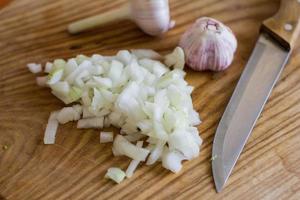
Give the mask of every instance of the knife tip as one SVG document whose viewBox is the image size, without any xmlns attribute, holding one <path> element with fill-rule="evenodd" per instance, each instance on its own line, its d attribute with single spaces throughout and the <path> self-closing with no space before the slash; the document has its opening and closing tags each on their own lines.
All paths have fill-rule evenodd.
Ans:
<svg viewBox="0 0 300 200">
<path fill-rule="evenodd" d="M 215 182 L 215 186 L 217 193 L 220 193 L 222 190 L 224 186 L 224 183 Z"/>
<path fill-rule="evenodd" d="M 224 179 L 224 173 L 222 168 L 219 167 L 222 166 L 219 159 L 217 158 L 216 158 L 212 160 L 212 165 L 213 177 L 215 185 L 215 190 L 216 188 L 217 193 L 221 192 L 226 182 L 226 179 Z"/>
</svg>

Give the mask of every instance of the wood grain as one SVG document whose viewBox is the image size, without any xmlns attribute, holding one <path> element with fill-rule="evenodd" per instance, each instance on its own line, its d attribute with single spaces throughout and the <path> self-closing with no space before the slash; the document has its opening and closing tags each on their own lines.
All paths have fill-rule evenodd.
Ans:
<svg viewBox="0 0 300 200">
<path fill-rule="evenodd" d="M 296 45 L 291 58 L 273 92 L 224 190 L 219 195 L 215 191 L 211 171 L 211 154 L 212 142 L 217 125 L 255 43 L 261 22 L 275 14 L 279 6 L 279 0 L 249 0 L 245 1 L 231 0 L 171 0 L 172 17 L 177 21 L 176 27 L 161 38 L 154 38 L 144 35 L 133 23 L 125 21 L 107 26 L 100 29 L 74 36 L 70 36 L 66 31 L 67 23 L 121 6 L 126 0 L 106 0 L 97 1 L 89 0 L 62 0 L 58 1 L 48 0 L 14 0 L 0 11 L 0 93 L 2 97 L 0 103 L 0 198 L 15 200 L 111 199 L 249 199 L 291 199 L 300 200 L 300 119 L 300 45 Z M 49 90 L 37 87 L 35 83 L 35 76 L 28 72 L 25 65 L 30 62 L 44 63 L 55 58 L 66 58 L 81 54 L 99 53 L 109 55 L 120 49 L 141 48 L 151 48 L 163 53 L 167 52 L 175 47 L 181 34 L 200 16 L 211 16 L 224 22 L 232 28 L 238 39 L 239 45 L 234 62 L 227 71 L 218 73 L 187 71 L 187 81 L 196 88 L 193 94 L 194 105 L 204 121 L 199 127 L 204 142 L 199 158 L 185 163 L 182 171 L 178 174 L 172 174 L 159 165 L 139 167 L 133 177 L 117 185 L 103 178 L 107 168 L 113 166 L 127 167 L 129 160 L 122 157 L 112 158 L 111 144 L 99 144 L 98 132 L 94 130 L 78 131 L 72 123 L 59 127 L 57 142 L 53 145 L 44 145 L 42 141 L 43 133 L 50 112 L 60 108 L 64 105 L 50 94 Z"/>
</svg>

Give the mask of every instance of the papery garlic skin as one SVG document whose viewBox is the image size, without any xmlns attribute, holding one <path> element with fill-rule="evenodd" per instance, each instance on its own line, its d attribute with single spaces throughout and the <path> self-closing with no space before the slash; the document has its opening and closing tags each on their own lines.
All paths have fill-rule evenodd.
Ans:
<svg viewBox="0 0 300 200">
<path fill-rule="evenodd" d="M 131 0 L 130 6 L 131 12 L 131 17 L 134 22 L 146 33 L 153 36 L 157 36 L 167 31 L 175 26 L 175 22 L 170 19 L 169 1 L 167 0 Z"/>
<path fill-rule="evenodd" d="M 182 36 L 180 40 L 179 44 L 184 50 L 186 58 L 186 62 L 188 66 L 197 71 L 211 70 L 214 71 L 221 71 L 227 69 L 232 62 L 237 46 L 237 42 L 236 38 L 230 28 L 226 26 L 220 22 L 214 19 L 206 17 L 198 19 Z"/>
</svg>

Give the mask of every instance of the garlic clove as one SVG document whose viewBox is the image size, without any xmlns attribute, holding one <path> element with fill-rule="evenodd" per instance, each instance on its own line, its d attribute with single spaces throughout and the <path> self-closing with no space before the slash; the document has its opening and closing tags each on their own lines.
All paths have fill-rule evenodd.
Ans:
<svg viewBox="0 0 300 200">
<path fill-rule="evenodd" d="M 185 55 L 183 49 L 180 47 L 176 47 L 173 51 L 173 52 L 165 56 L 165 61 L 164 59 L 165 64 L 169 67 L 171 67 L 173 66 L 174 68 L 183 69 L 185 64 Z"/>
<path fill-rule="evenodd" d="M 131 15 L 133 21 L 146 33 L 153 36 L 161 35 L 162 34 L 175 26 L 175 22 L 170 20 L 170 13 L 169 4 L 168 0 L 131 0 Z"/>
<path fill-rule="evenodd" d="M 130 0 L 128 4 L 118 9 L 111 11 L 80 20 L 76 22 L 72 23 L 68 26 L 68 31 L 72 34 L 80 33 L 87 30 L 92 29 L 111 22 L 125 19 L 129 19 L 133 21 L 146 33 L 153 36 L 157 36 L 162 34 L 175 26 L 175 21 L 170 21 L 170 17 L 169 0 Z"/>
<path fill-rule="evenodd" d="M 220 22 L 214 19 L 206 17 L 198 19 L 182 36 L 180 40 L 179 44 L 183 49 L 185 53 L 186 57 L 186 62 L 188 66 L 197 71 L 209 70 L 216 71 L 221 71 L 227 69 L 232 62 L 237 46 L 237 41 L 231 29 Z"/>
</svg>

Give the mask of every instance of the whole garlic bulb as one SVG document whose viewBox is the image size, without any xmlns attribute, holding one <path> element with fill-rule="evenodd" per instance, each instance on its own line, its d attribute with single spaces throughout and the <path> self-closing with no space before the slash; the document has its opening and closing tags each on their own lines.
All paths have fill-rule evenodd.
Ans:
<svg viewBox="0 0 300 200">
<path fill-rule="evenodd" d="M 237 41 L 231 29 L 220 22 L 214 19 L 206 17 L 198 19 L 182 36 L 179 44 L 184 50 L 186 58 L 186 62 L 188 66 L 197 71 L 209 70 L 216 71 L 221 71 L 226 69 L 232 62 L 237 46 Z"/>
<path fill-rule="evenodd" d="M 131 0 L 130 6 L 131 8 L 131 17 L 134 22 L 146 33 L 154 36 L 159 35 L 165 32 L 174 27 L 175 23 L 173 20 L 172 22 L 170 18 L 169 1 L 167 0 Z"/>
</svg>

